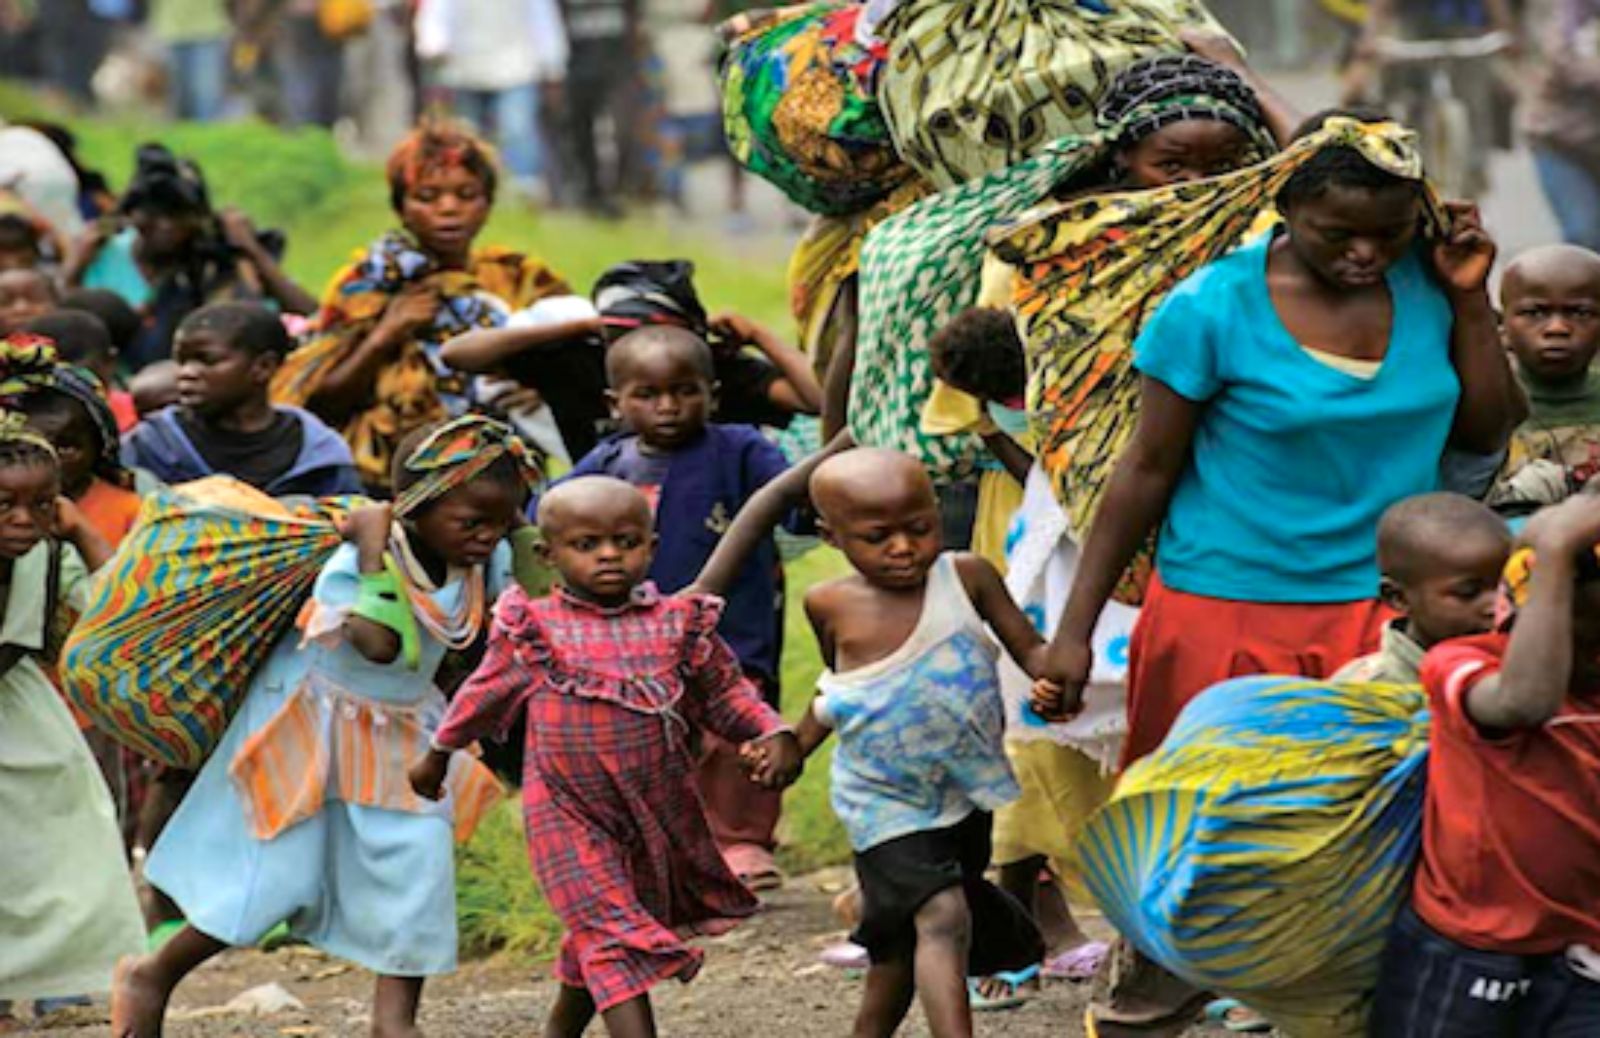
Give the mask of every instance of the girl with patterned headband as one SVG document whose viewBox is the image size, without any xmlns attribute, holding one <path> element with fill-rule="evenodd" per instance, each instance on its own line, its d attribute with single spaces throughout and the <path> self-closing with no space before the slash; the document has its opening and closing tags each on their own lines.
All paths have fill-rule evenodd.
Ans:
<svg viewBox="0 0 1600 1038">
<path fill-rule="evenodd" d="M 0 883 L 6 891 L 6 911 L 0 914 L 0 947 L 5 948 L 5 969 L 0 972 L 0 1030 L 10 1029 L 9 1002 L 19 999 L 51 999 L 109 990 L 115 960 L 142 947 L 143 929 L 111 796 L 67 706 L 48 677 L 72 619 L 87 603 L 89 573 L 110 558 L 110 548 L 62 493 L 55 448 L 19 414 L 0 412 L 0 579 L 7 590 L 0 598 L 0 822 L 13 843 L 0 858 Z"/>
<path fill-rule="evenodd" d="M 410 790 L 405 766 L 426 749 L 447 705 L 434 680 L 447 651 L 468 648 L 484 630 L 490 608 L 510 578 L 510 548 L 504 543 L 541 471 L 507 427 L 476 415 L 413 433 L 402 445 L 394 479 L 400 502 L 359 508 L 350 515 L 343 545 L 324 566 L 298 630 L 286 635 L 255 675 L 231 724 L 148 858 L 145 878 L 180 907 L 189 923 L 156 953 L 122 964 L 113 1001 L 113 1032 L 126 1038 L 158 1036 L 168 996 L 188 972 L 229 946 L 250 946 L 283 921 L 298 938 L 377 973 L 372 1033 L 387 1036 L 412 1035 L 424 977 L 453 971 L 457 962 L 453 838 L 464 839 L 500 790 L 484 765 L 463 754 L 448 773 L 443 801 L 422 800 Z"/>
</svg>

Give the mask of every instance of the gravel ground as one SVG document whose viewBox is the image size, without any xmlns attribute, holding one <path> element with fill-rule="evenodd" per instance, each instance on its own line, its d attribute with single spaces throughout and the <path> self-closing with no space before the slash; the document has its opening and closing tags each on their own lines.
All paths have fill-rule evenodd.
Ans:
<svg viewBox="0 0 1600 1038">
<path fill-rule="evenodd" d="M 726 936 L 706 942 L 707 967 L 692 984 L 659 987 L 653 996 L 662 1035 L 740 1038 L 769 1034 L 795 1038 L 848 1035 L 861 981 L 817 963 L 817 952 L 842 935 L 828 908 L 845 877 L 832 870 L 795 880 L 769 898 L 769 910 Z M 165 1033 L 168 1038 L 273 1038 L 365 1034 L 371 980 L 366 974 L 309 948 L 298 947 L 267 954 L 247 950 L 223 955 L 196 973 L 177 992 Z M 457 974 L 430 984 L 423 1001 L 422 1026 L 432 1038 L 485 1038 L 536 1034 L 556 989 L 546 970 L 492 961 L 467 963 Z M 1083 1034 L 1081 1023 L 1088 985 L 1056 984 L 1020 1010 L 979 1016 L 977 1034 L 1026 1038 L 1069 1038 Z M 247 1016 L 222 1008 L 243 991 L 276 982 L 305 1006 L 266 1016 Z M 103 1005 L 22 1033 L 49 1036 L 104 1035 L 109 1021 Z M 921 1038 L 929 1033 L 915 1009 L 900 1034 Z M 1226 1033 L 1196 1028 L 1193 1035 Z M 604 1034 L 598 1025 L 589 1034 Z"/>
</svg>

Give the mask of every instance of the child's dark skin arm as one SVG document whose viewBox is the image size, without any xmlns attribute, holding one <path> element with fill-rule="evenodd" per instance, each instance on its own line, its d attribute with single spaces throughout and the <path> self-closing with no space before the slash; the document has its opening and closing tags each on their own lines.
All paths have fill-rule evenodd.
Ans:
<svg viewBox="0 0 1600 1038">
<path fill-rule="evenodd" d="M 471 331 L 451 339 L 441 347 L 440 357 L 451 367 L 468 373 L 486 373 L 500 370 L 507 360 L 529 350 L 579 339 L 585 336 L 602 334 L 604 326 L 599 317 L 562 322 L 545 326 L 483 329 Z"/>
<path fill-rule="evenodd" d="M 1568 695 L 1574 664 L 1574 617 L 1577 557 L 1600 542 L 1600 497 L 1583 493 L 1536 515 L 1530 522 L 1523 538 L 1535 554 L 1528 604 L 1518 614 L 1500 672 L 1479 682 L 1468 691 L 1464 706 L 1469 716 L 1482 730 L 1505 732 L 1540 727 L 1557 714 Z"/>
<path fill-rule="evenodd" d="M 1498 322 L 1488 296 L 1488 277 L 1496 256 L 1496 245 L 1482 226 L 1476 205 L 1452 202 L 1447 207 L 1452 223 L 1449 239 L 1435 247 L 1433 257 L 1438 277 L 1450 300 L 1454 314 L 1450 356 L 1461 383 L 1461 393 L 1450 442 L 1462 450 L 1485 455 L 1502 451 L 1512 430 L 1528 416 L 1527 400 L 1514 378 L 1502 344 Z"/>
<path fill-rule="evenodd" d="M 113 548 L 97 531 L 78 507 L 68 498 L 63 495 L 57 499 L 56 535 L 74 546 L 83 560 L 85 566 L 89 572 L 96 572 L 110 561 L 114 553 Z"/>
<path fill-rule="evenodd" d="M 362 408 L 370 400 L 379 371 L 388 363 L 417 331 L 431 323 L 441 305 L 441 299 L 434 288 L 424 283 L 414 283 L 393 297 L 375 327 L 353 351 L 333 365 L 311 398 L 311 409 L 324 419 L 339 422 Z"/>
<path fill-rule="evenodd" d="M 963 584 L 978 613 L 999 639 L 1009 655 L 1031 677 L 1041 677 L 1045 666 L 1048 648 L 1043 638 L 1015 603 L 999 572 L 989 560 L 975 554 L 962 553 L 955 556 L 955 563 Z"/>
<path fill-rule="evenodd" d="M 1087 538 L 1074 583 L 1060 623 L 1050 644 L 1048 661 L 1040 677 L 1062 689 L 1062 711 L 1069 716 L 1077 712 L 1092 663 L 1091 639 L 1098 620 L 1122 573 L 1165 514 L 1175 487 L 1188 461 L 1202 405 L 1186 399 L 1160 381 L 1145 376 L 1142 381 L 1140 412 L 1134 437 L 1112 476 Z M 1054 712 L 1046 719 L 1065 719 Z"/>
<path fill-rule="evenodd" d="M 837 436 L 820 451 L 816 452 L 765 485 L 747 500 L 723 535 L 694 582 L 687 588 L 687 592 L 725 596 L 750 556 L 786 515 L 807 500 L 810 477 L 817 467 L 829 457 L 855 445 L 847 432 Z"/>
<path fill-rule="evenodd" d="M 806 614 L 818 644 L 820 654 L 826 666 L 835 667 L 835 644 L 830 630 L 829 585 L 820 585 L 809 590 L 803 603 Z M 816 718 L 813 706 L 809 705 L 796 728 L 796 737 L 802 759 L 808 759 L 827 739 L 833 731 Z"/>
<path fill-rule="evenodd" d="M 771 385 L 770 402 L 793 413 L 816 415 L 821 413 L 823 406 L 823 391 L 807 357 L 763 325 L 736 313 L 723 313 L 713 320 L 712 327 L 730 342 L 753 345 L 778 369 L 782 377 Z"/>
<path fill-rule="evenodd" d="M 1001 464 L 1010 476 L 1020 483 L 1025 483 L 1033 465 L 1034 457 L 1005 432 L 997 428 L 979 429 L 981 438 L 989 451 Z"/>
<path fill-rule="evenodd" d="M 823 380 L 822 436 L 825 442 L 831 442 L 836 435 L 847 428 L 850 385 L 854 372 L 859 324 L 857 302 L 857 281 L 853 277 L 842 285 L 835 303 L 831 322 L 832 334 L 830 361 Z"/>
<path fill-rule="evenodd" d="M 359 572 L 363 575 L 383 573 L 385 569 L 384 557 L 390 533 L 392 510 L 388 504 L 374 504 L 352 510 L 343 534 L 357 545 Z M 389 628 L 359 616 L 351 615 L 345 619 L 344 632 L 351 646 L 367 660 L 384 666 L 395 661 L 401 650 L 400 636 Z"/>
</svg>

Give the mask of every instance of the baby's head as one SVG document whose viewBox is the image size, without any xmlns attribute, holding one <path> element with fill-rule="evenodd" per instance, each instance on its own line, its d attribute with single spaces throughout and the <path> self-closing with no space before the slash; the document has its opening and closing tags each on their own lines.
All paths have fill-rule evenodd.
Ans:
<svg viewBox="0 0 1600 1038">
<path fill-rule="evenodd" d="M 973 307 L 957 315 L 929 341 L 929 350 L 934 373 L 944 382 L 977 398 L 1013 407 L 1021 407 L 1026 385 L 1024 347 L 1013 318 L 1003 310 Z"/>
<path fill-rule="evenodd" d="M 1578 246 L 1556 245 L 1533 249 L 1520 255 L 1507 269 L 1501 283 L 1502 335 L 1523 373 L 1537 383 L 1551 384 L 1582 382 L 1600 347 L 1600 255 Z"/>
<path fill-rule="evenodd" d="M 392 468 L 396 515 L 409 533 L 419 554 L 449 566 L 465 568 L 487 563 L 500 543 L 517 523 L 534 485 L 543 478 L 537 459 L 508 425 L 479 415 L 469 415 L 413 431 L 398 443 Z"/>
<path fill-rule="evenodd" d="M 38 226 L 24 215 L 14 212 L 0 213 L 0 271 L 21 270 L 30 270 L 39 266 L 42 261 L 42 243 Z"/>
<path fill-rule="evenodd" d="M 135 409 L 141 420 L 153 413 L 178 403 L 178 365 L 172 360 L 163 360 L 145 366 L 129 380 L 128 391 L 133 398 Z"/>
<path fill-rule="evenodd" d="M 1511 535 L 1504 521 L 1484 504 L 1459 494 L 1435 493 L 1409 498 L 1389 508 L 1378 527 L 1378 559 L 1382 574 L 1381 593 L 1384 601 L 1405 619 L 1409 635 L 1425 649 L 1448 639 L 1486 633 L 1493 629 L 1496 599 L 1502 573 L 1511 550 Z"/>
<path fill-rule="evenodd" d="M 129 349 L 141 329 L 141 317 L 122 297 L 107 289 L 91 288 L 80 288 L 69 291 L 62 296 L 59 306 L 62 311 L 75 311 L 91 314 L 101 321 L 110 337 L 113 359 Z"/>
<path fill-rule="evenodd" d="M 615 341 L 607 350 L 606 366 L 612 415 L 638 436 L 644 447 L 663 453 L 678 450 L 698 438 L 706 428 L 715 400 L 717 386 L 711 350 L 705 340 L 684 328 L 657 326 L 636 330 Z"/>
<path fill-rule="evenodd" d="M 30 427 L 22 415 L 0 412 L 0 560 L 13 561 L 25 555 L 54 528 L 60 484 L 56 455 L 49 439 Z"/>
<path fill-rule="evenodd" d="M 943 548 L 939 504 L 929 474 L 912 458 L 896 451 L 864 447 L 835 456 L 818 467 L 810 480 L 811 498 L 819 514 L 824 538 L 840 550 L 868 583 L 887 589 L 902 590 L 920 587 Z"/>
<path fill-rule="evenodd" d="M 192 413 L 211 419 L 230 415 L 247 406 L 261 406 L 267 403 L 271 379 L 292 346 L 278 315 L 256 303 L 230 302 L 207 305 L 189 315 L 178 327 L 173 344 L 173 359 L 178 366 L 177 388 L 179 404 Z"/>
<path fill-rule="evenodd" d="M 538 521 L 547 557 L 560 574 L 565 587 L 579 597 L 604 605 L 615 605 L 627 601 L 635 588 L 646 579 L 658 543 L 650 501 L 634 486 L 609 476 L 587 476 L 564 482 L 551 489 L 539 502 Z"/>
<path fill-rule="evenodd" d="M 54 310 L 57 305 L 57 292 L 53 281 L 39 270 L 29 268 L 0 271 L 0 336 L 8 335 L 21 330 L 31 321 Z"/>
</svg>

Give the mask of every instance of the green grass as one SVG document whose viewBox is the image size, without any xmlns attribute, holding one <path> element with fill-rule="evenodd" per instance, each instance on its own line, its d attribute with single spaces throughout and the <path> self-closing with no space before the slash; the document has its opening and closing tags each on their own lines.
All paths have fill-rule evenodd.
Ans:
<svg viewBox="0 0 1600 1038">
<path fill-rule="evenodd" d="M 316 293 L 355 251 L 394 224 L 380 167 L 345 160 L 329 135 L 317 129 L 288 133 L 256 122 L 211 126 L 156 123 L 132 118 L 70 119 L 86 164 L 102 169 L 115 185 L 126 181 L 137 145 L 155 139 L 201 164 L 216 205 L 238 205 L 261 226 L 282 228 L 290 241 L 285 263 L 291 274 Z M 608 224 L 508 203 L 499 206 L 481 240 L 530 251 L 542 257 L 582 293 L 608 265 L 631 259 L 687 258 L 697 263 L 697 285 L 709 310 L 734 309 L 781 329 L 791 328 L 786 299 L 786 255 L 780 250 L 728 241 L 645 216 Z M 532 878 L 522 837 L 519 804 L 510 801 L 494 811 L 459 857 L 458 894 L 462 948 L 471 955 L 498 952 L 526 958 L 548 957 L 559 938 L 559 926 Z M 827 774 L 832 750 L 824 747 L 785 798 L 780 861 L 795 873 L 848 859 L 848 844 L 827 803 Z M 799 603 L 807 587 L 842 571 L 839 556 L 821 549 L 792 564 L 789 573 L 790 596 L 783 678 L 785 714 L 796 719 L 808 704 L 822 665 Z M 7 118 L 50 117 L 31 96 L 0 83 L 0 115 Z"/>
</svg>

